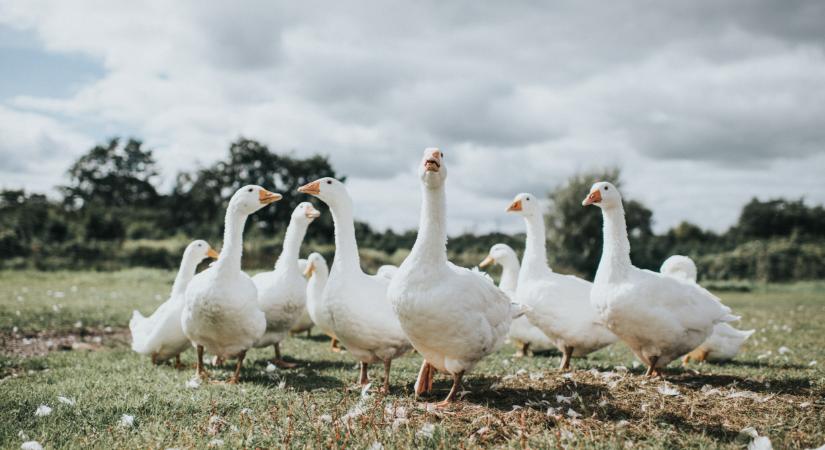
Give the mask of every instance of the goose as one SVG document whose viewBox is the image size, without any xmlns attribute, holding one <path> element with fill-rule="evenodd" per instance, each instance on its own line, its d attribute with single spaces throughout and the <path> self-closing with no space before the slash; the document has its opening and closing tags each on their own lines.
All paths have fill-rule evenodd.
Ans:
<svg viewBox="0 0 825 450">
<path fill-rule="evenodd" d="M 517 254 L 508 244 L 499 243 L 492 246 L 488 254 L 483 261 L 479 264 L 479 268 L 485 268 L 492 264 L 499 264 L 502 268 L 502 274 L 498 285 L 511 300 L 515 300 L 516 290 L 520 266 Z M 554 343 L 539 329 L 531 324 L 527 317 L 523 316 L 512 320 L 508 336 L 518 347 L 515 357 L 521 357 L 529 355 L 531 350 L 545 350 L 554 347 Z"/>
<path fill-rule="evenodd" d="M 398 269 L 396 265 L 386 264 L 388 265 L 383 265 L 378 268 L 376 275 L 383 277 L 387 279 L 392 279 Z"/>
<path fill-rule="evenodd" d="M 527 229 L 525 251 L 519 273 L 515 300 L 532 308 L 525 315 L 531 323 L 542 331 L 556 346 L 563 353 L 559 370 L 569 370 L 572 356 L 583 356 L 614 343 L 618 338 L 603 325 L 597 312 L 590 303 L 591 283 L 575 276 L 555 273 L 548 265 L 546 254 L 546 240 L 544 218 L 538 199 L 531 193 L 523 193 L 517 195 L 506 210 L 523 217 Z"/>
<path fill-rule="evenodd" d="M 185 248 L 177 275 L 174 281 L 170 296 L 151 316 L 145 318 L 138 310 L 134 310 L 129 325 L 132 336 L 132 349 L 139 354 L 150 355 L 153 364 L 158 364 L 175 356 L 177 368 L 181 368 L 180 354 L 192 346 L 184 334 L 181 325 L 181 314 L 185 300 L 184 296 L 187 286 L 192 279 L 199 263 L 207 258 L 217 259 L 218 255 L 205 240 L 195 240 Z"/>
<path fill-rule="evenodd" d="M 266 329 L 266 317 L 258 305 L 257 289 L 250 277 L 241 270 L 241 262 L 243 246 L 243 232 L 247 217 L 262 208 L 281 199 L 280 194 L 270 192 L 259 186 L 247 185 L 237 190 L 230 199 L 225 215 L 224 246 L 218 259 L 211 267 L 195 276 L 186 289 L 185 305 L 180 319 L 185 336 L 196 346 L 197 354 L 196 375 L 205 378 L 209 377 L 203 366 L 203 351 L 208 351 L 220 358 L 238 357 L 235 372 L 228 382 L 234 384 L 239 381 L 241 367 L 246 353 L 261 337 Z"/>
<path fill-rule="evenodd" d="M 713 328 L 711 335 L 700 345 L 682 358 L 683 363 L 687 364 L 692 360 L 697 362 L 708 361 L 729 361 L 737 355 L 745 342 L 756 330 L 739 330 L 727 323 L 717 323 Z M 669 276 L 678 278 L 691 283 L 696 283 L 697 277 L 697 269 L 693 260 L 687 256 L 679 255 L 674 255 L 665 260 L 660 269 L 660 273 Z"/>
<path fill-rule="evenodd" d="M 591 301 L 610 330 L 626 343 L 637 357 L 648 367 L 647 376 L 663 376 L 662 369 L 675 359 L 693 350 L 709 337 L 716 324 L 738 320 L 720 300 L 699 285 L 633 266 L 630 259 L 630 249 L 621 195 L 614 185 L 608 182 L 598 182 L 592 186 L 590 192 L 582 202 L 583 206 L 596 205 L 601 209 L 603 218 L 603 252 L 597 270 L 591 295 Z"/>
<path fill-rule="evenodd" d="M 298 258 L 303 240 L 309 226 L 321 213 L 308 202 L 302 202 L 294 209 L 285 233 L 282 251 L 278 258 L 273 271 L 258 274 L 251 278 L 257 289 L 259 308 L 265 313 L 267 321 L 267 329 L 261 338 L 255 343 L 255 347 L 266 347 L 270 345 L 274 346 L 275 358 L 272 363 L 281 368 L 295 368 L 297 364 L 283 361 L 280 350 L 280 342 L 287 337 L 289 331 L 300 318 L 305 309 L 306 299 L 306 281 L 299 267 Z"/>
<path fill-rule="evenodd" d="M 329 270 L 326 261 L 320 253 L 314 252 L 309 255 L 307 259 L 307 265 L 304 275 L 308 278 L 307 291 L 307 298 L 306 309 L 309 314 L 312 321 L 322 332 L 328 335 L 331 339 L 331 351 L 336 352 L 341 351 L 337 344 L 337 339 L 333 331 L 331 315 L 323 300 L 323 294 L 329 275 Z"/>
<path fill-rule="evenodd" d="M 289 331 L 292 336 L 303 332 L 307 333 L 308 338 L 311 334 L 311 329 L 315 326 L 305 306 L 301 315 L 297 321 Z M 308 264 L 307 259 L 299 259 L 298 262 L 299 271 L 303 274 L 305 274 Z M 303 275 L 306 279 L 307 275 Z M 308 283 L 306 283 L 308 289 Z"/>
<path fill-rule="evenodd" d="M 453 385 L 447 397 L 436 406 L 445 407 L 454 401 L 463 377 L 484 357 L 495 351 L 503 343 L 513 318 L 523 313 L 484 273 L 456 266 L 447 261 L 446 198 L 445 185 L 447 171 L 442 152 L 436 148 L 427 148 L 418 169 L 423 195 L 418 234 L 411 252 L 401 265 L 390 283 L 388 294 L 403 329 L 415 348 L 424 358 L 415 386 L 415 396 L 431 391 L 434 369 L 449 373 L 453 378 Z"/>
<path fill-rule="evenodd" d="M 383 277 L 365 274 L 361 268 L 354 225 L 352 200 L 343 183 L 333 178 L 325 177 L 299 187 L 299 192 L 315 196 L 329 206 L 334 222 L 335 255 L 322 299 L 332 318 L 332 330 L 335 336 L 360 363 L 359 383 L 363 386 L 369 384 L 367 369 L 369 364 L 382 360 L 385 370 L 382 391 L 389 392 L 391 361 L 409 351 L 411 347 L 387 299 L 386 292 L 390 280 Z"/>
</svg>

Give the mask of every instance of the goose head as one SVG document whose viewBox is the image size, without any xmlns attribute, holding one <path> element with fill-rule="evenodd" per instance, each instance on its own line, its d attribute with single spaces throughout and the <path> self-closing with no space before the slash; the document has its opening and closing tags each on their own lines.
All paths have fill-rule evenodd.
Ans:
<svg viewBox="0 0 825 450">
<path fill-rule="evenodd" d="M 349 199 L 349 195 L 345 186 L 342 182 L 334 178 L 328 177 L 324 177 L 304 185 L 298 188 L 298 192 L 315 196 L 329 205 L 338 203 L 345 199 Z"/>
<path fill-rule="evenodd" d="M 542 216 L 542 209 L 537 197 L 535 195 L 528 193 L 521 193 L 516 196 L 506 210 L 508 212 L 512 212 L 520 215 L 524 217 L 538 216 Z"/>
<path fill-rule="evenodd" d="M 427 148 L 424 152 L 419 168 L 419 175 L 423 184 L 428 188 L 433 189 L 441 187 L 446 179 L 447 175 L 447 169 L 444 163 L 444 154 L 439 148 Z"/>
<path fill-rule="evenodd" d="M 219 254 L 204 240 L 194 240 L 185 249 L 183 258 L 191 261 L 197 264 L 198 263 L 207 258 L 218 259 Z"/>
<path fill-rule="evenodd" d="M 309 224 L 317 218 L 322 214 L 309 202 L 302 202 L 295 208 L 291 216 L 291 220 L 301 223 Z"/>
<path fill-rule="evenodd" d="M 237 190 L 231 198 L 229 203 L 230 209 L 234 210 L 246 215 L 250 215 L 270 204 L 281 200 L 282 196 L 280 194 L 271 192 L 257 185 L 247 185 Z"/>
<path fill-rule="evenodd" d="M 307 264 L 303 275 L 307 278 L 309 278 L 318 270 L 326 270 L 326 262 L 322 255 L 316 252 L 312 252 L 307 258 Z"/>
<path fill-rule="evenodd" d="M 514 250 L 510 246 L 500 243 L 492 246 L 487 256 L 479 265 L 480 268 L 484 268 L 492 264 L 498 263 L 500 264 L 510 258 L 517 258 Z"/>
<path fill-rule="evenodd" d="M 614 185 L 609 182 L 598 182 L 593 184 L 587 197 L 582 202 L 582 206 L 595 205 L 603 209 L 609 209 L 621 205 L 621 195 Z"/>
</svg>

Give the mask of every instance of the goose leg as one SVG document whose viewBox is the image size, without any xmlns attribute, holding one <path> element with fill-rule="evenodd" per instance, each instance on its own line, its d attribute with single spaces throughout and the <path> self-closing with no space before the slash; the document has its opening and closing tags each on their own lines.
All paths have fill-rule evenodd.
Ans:
<svg viewBox="0 0 825 450">
<path fill-rule="evenodd" d="M 203 358 L 204 347 L 201 345 L 197 345 L 196 349 L 197 349 L 196 375 L 204 379 L 208 379 L 210 374 L 204 369 Z"/>
<path fill-rule="evenodd" d="M 368 363 L 364 362 L 360 362 L 360 372 L 359 383 L 362 387 L 368 384 L 369 383 L 368 370 Z"/>
<path fill-rule="evenodd" d="M 237 384 L 239 381 L 241 368 L 245 357 L 246 351 L 243 351 L 238 355 L 237 360 L 236 367 L 234 372 L 228 383 L 231 384 Z"/>
<path fill-rule="evenodd" d="M 423 393 L 430 393 L 432 389 L 433 377 L 433 366 L 428 361 L 424 360 L 420 369 L 419 374 L 414 387 L 416 398 Z"/>
<path fill-rule="evenodd" d="M 438 408 L 443 408 L 454 402 L 459 389 L 464 372 L 462 371 L 453 375 L 454 382 L 448 395 L 443 401 L 436 404 L 435 406 Z"/>
<path fill-rule="evenodd" d="M 175 358 L 175 368 L 178 370 L 180 370 L 184 368 L 184 366 L 181 361 L 180 354 L 177 354 Z"/>
<path fill-rule="evenodd" d="M 271 362 L 275 365 L 280 368 L 288 369 L 297 367 L 298 364 L 294 363 L 290 363 L 283 360 L 281 355 L 279 343 L 274 344 L 275 355 L 275 359 Z"/>
<path fill-rule="evenodd" d="M 645 374 L 648 377 L 656 376 L 657 372 L 658 374 L 658 369 L 654 368 L 657 362 L 659 357 L 657 356 L 652 356 L 648 358 L 650 363 L 650 364 Z"/>
<path fill-rule="evenodd" d="M 158 357 L 157 353 L 152 353 L 151 356 L 151 361 L 153 365 L 158 365 L 158 362 L 157 357 Z"/>
<path fill-rule="evenodd" d="M 560 366 L 560 371 L 566 371 L 570 369 L 570 361 L 574 348 L 566 346 L 563 350 L 563 354 Z"/>
<path fill-rule="evenodd" d="M 331 338 L 331 351 L 336 353 L 341 352 L 341 348 L 340 347 L 337 339 L 335 338 Z"/>
<path fill-rule="evenodd" d="M 390 389 L 390 372 L 392 359 L 388 359 L 384 361 L 384 381 L 383 386 L 381 392 L 385 393 L 389 393 Z"/>
</svg>

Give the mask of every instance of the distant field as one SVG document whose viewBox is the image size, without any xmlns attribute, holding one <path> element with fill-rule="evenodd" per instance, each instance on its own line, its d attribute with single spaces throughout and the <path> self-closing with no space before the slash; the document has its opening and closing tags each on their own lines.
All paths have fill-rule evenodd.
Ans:
<svg viewBox="0 0 825 450">
<path fill-rule="evenodd" d="M 179 371 L 169 366 L 155 367 L 129 350 L 126 328 L 132 308 L 148 313 L 166 298 L 174 274 L 168 271 L 130 270 L 116 273 L 70 272 L 0 272 L 0 448 L 19 448 L 23 440 L 37 440 L 46 447 L 145 448 L 253 448 L 258 447 L 321 448 L 335 447 L 434 448 L 482 447 L 533 448 L 743 448 L 749 441 L 738 432 L 749 425 L 770 438 L 775 448 L 815 448 L 825 444 L 825 282 L 784 285 L 740 285 L 750 292 L 718 291 L 718 295 L 743 318 L 740 327 L 758 329 L 734 363 L 691 365 L 686 371 L 672 363 L 668 382 L 643 378 L 630 353 L 621 343 L 584 359 L 574 360 L 575 372 L 565 377 L 555 371 L 560 359 L 555 354 L 515 359 L 509 344 L 487 359 L 466 379 L 464 400 L 446 411 L 432 411 L 412 398 L 412 387 L 421 359 L 415 353 L 395 361 L 391 395 L 372 392 L 362 400 L 359 392 L 345 389 L 358 377 L 354 360 L 347 354 L 331 353 L 326 337 L 292 337 L 283 346 L 286 355 L 301 363 L 300 369 L 267 371 L 265 359 L 272 357 L 271 349 L 251 351 L 239 386 L 208 384 L 187 388 L 193 369 Z M 450 382 L 445 376 L 436 381 L 434 402 L 446 395 Z M 50 415 L 36 418 L 35 411 L 43 403 L 53 409 Z M 213 378 L 227 379 L 231 368 L 212 369 Z M 134 416 L 133 427 L 119 425 L 124 414 Z M 59 402 L 58 395 L 75 400 L 74 406 Z M 383 370 L 376 365 L 369 374 L 377 379 Z M 192 365 L 195 353 L 187 352 L 183 361 Z"/>
</svg>

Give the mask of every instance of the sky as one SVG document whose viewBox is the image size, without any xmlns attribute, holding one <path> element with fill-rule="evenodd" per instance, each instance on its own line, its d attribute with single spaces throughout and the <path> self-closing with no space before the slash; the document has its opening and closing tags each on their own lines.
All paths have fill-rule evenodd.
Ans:
<svg viewBox="0 0 825 450">
<path fill-rule="evenodd" d="M 338 171 L 346 175 L 358 218 L 382 228 L 409 229 L 417 225 L 420 199 L 417 167 L 424 147 L 441 147 L 448 167 L 449 232 L 521 231 L 523 223 L 503 211 L 519 191 L 542 195 L 577 172 L 615 166 L 623 169 L 623 196 L 641 201 L 654 211 L 654 229 L 661 232 L 685 219 L 719 232 L 733 224 L 750 198 L 805 198 L 809 204 L 825 203 L 825 1 L 705 0 L 679 2 L 615 1 L 438 2 L 106 1 L 0 1 L 0 187 L 53 193 L 72 161 L 95 144 L 114 136 L 136 136 L 156 153 L 167 189 L 178 171 L 193 170 L 224 157 L 231 142 L 241 136 L 262 141 L 273 150 L 301 156 L 327 154 Z"/>
</svg>

